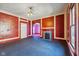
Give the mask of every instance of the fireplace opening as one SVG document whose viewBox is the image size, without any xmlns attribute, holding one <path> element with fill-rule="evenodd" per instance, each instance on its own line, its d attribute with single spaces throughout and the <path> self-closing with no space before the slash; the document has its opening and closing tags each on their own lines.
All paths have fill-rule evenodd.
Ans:
<svg viewBox="0 0 79 59">
<path fill-rule="evenodd" d="M 49 33 L 45 33 L 45 39 L 50 39 L 50 34 Z"/>
<path fill-rule="evenodd" d="M 51 40 L 52 38 L 52 32 L 50 31 L 45 31 L 44 34 L 44 39 Z"/>
</svg>

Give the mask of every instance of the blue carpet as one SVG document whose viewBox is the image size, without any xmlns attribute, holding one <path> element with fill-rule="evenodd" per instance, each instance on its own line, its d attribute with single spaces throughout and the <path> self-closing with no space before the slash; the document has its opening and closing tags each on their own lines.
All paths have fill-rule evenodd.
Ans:
<svg viewBox="0 0 79 59">
<path fill-rule="evenodd" d="M 64 47 L 62 43 L 61 45 L 61 42 L 57 40 L 49 41 L 41 38 L 37 39 L 33 38 L 35 39 L 31 38 L 24 38 L 26 39 L 22 39 L 18 41 L 4 44 L 0 45 L 0 55 L 3 56 L 63 56 L 67 55 L 65 49 L 65 45 Z"/>
</svg>

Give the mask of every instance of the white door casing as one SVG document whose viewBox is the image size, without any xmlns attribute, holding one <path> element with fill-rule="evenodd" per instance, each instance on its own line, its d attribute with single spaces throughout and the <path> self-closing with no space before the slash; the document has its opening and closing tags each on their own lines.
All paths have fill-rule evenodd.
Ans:
<svg viewBox="0 0 79 59">
<path fill-rule="evenodd" d="M 26 38 L 27 36 L 27 24 L 25 23 L 21 23 L 21 38 Z"/>
</svg>

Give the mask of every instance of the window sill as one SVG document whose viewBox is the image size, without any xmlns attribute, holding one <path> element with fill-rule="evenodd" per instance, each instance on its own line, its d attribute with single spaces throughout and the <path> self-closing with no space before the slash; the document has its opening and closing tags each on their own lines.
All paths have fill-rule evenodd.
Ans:
<svg viewBox="0 0 79 59">
<path fill-rule="evenodd" d="M 74 56 L 75 50 L 74 50 L 69 42 L 67 42 L 71 55 Z"/>
</svg>

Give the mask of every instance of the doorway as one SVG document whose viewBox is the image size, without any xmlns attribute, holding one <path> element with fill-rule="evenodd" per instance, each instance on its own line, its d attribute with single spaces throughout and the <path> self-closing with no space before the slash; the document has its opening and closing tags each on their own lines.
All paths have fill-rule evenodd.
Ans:
<svg viewBox="0 0 79 59">
<path fill-rule="evenodd" d="M 21 22 L 21 38 L 26 38 L 27 36 L 27 23 L 25 23 Z"/>
<path fill-rule="evenodd" d="M 33 26 L 33 37 L 40 37 L 40 23 L 35 23 Z"/>
</svg>

